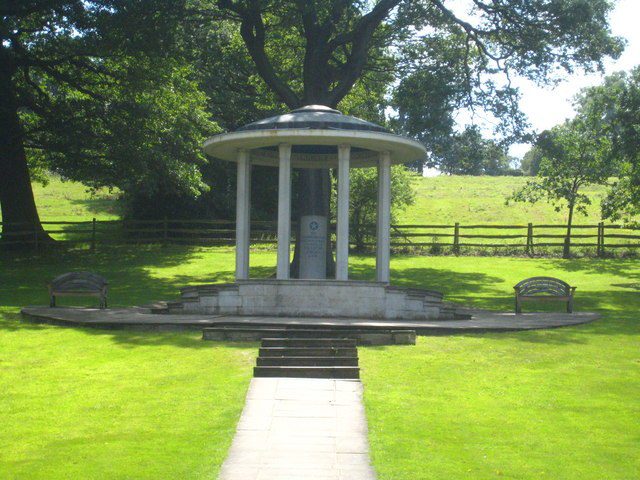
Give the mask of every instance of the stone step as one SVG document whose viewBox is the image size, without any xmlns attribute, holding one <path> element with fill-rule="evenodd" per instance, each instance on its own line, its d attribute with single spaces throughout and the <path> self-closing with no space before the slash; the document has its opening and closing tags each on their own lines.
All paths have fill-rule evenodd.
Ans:
<svg viewBox="0 0 640 480">
<path fill-rule="evenodd" d="M 326 357 L 336 356 L 347 357 L 357 357 L 357 349 L 354 347 L 340 347 L 336 348 L 328 347 L 261 347 L 259 350 L 259 357 L 284 357 L 288 356 L 299 357 L 309 356 Z"/>
<path fill-rule="evenodd" d="M 341 338 L 282 338 L 262 338 L 262 347 L 355 347 L 356 343 L 355 339 Z"/>
<path fill-rule="evenodd" d="M 257 323 L 244 325 L 222 325 L 214 327 L 203 328 L 203 339 L 219 341 L 259 341 L 265 338 L 285 337 L 290 338 L 350 338 L 355 339 L 358 345 L 378 345 L 415 344 L 416 332 L 412 329 L 402 329 L 401 324 L 397 328 L 357 327 L 312 328 L 305 326 L 284 328 L 278 325 L 266 323 L 262 324 Z"/>
<path fill-rule="evenodd" d="M 350 366 L 333 366 L 329 367 L 323 366 L 256 366 L 254 369 L 254 377 L 288 377 L 311 378 L 328 378 L 351 379 L 359 379 L 359 368 Z"/>
<path fill-rule="evenodd" d="M 257 357 L 257 366 L 347 366 L 358 367 L 358 357 L 338 357 L 334 356 L 328 357 L 317 357 L 319 356 L 301 357 L 288 356 L 286 357 Z"/>
</svg>

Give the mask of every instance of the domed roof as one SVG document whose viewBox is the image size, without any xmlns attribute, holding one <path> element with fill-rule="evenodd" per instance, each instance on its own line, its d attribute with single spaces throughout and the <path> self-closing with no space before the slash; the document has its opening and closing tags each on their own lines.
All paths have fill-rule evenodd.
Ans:
<svg viewBox="0 0 640 480">
<path fill-rule="evenodd" d="M 263 119 L 244 126 L 233 132 L 216 135 L 206 140 L 204 144 L 205 153 L 216 158 L 233 162 L 237 161 L 239 151 L 248 151 L 252 165 L 279 166 L 279 145 L 288 144 L 292 146 L 291 155 L 292 165 L 296 168 L 336 168 L 338 161 L 337 156 L 339 144 L 351 146 L 350 167 L 370 167 L 378 165 L 381 152 L 388 152 L 392 163 L 397 164 L 414 161 L 424 157 L 426 153 L 424 146 L 417 141 L 393 134 L 381 126 L 350 116 L 344 115 L 337 110 L 321 105 L 308 105 L 285 114 Z"/>
<path fill-rule="evenodd" d="M 251 123 L 237 129 L 237 131 L 262 130 L 285 129 L 301 129 L 305 128 L 312 129 L 351 130 L 365 131 L 388 132 L 384 127 L 375 124 L 352 116 L 344 115 L 339 111 L 323 105 L 309 105 L 294 110 L 288 113 L 267 118 Z"/>
</svg>

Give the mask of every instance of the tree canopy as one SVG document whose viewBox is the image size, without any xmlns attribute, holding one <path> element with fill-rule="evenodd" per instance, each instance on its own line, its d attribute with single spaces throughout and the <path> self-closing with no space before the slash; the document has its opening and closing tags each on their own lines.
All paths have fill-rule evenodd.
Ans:
<svg viewBox="0 0 640 480">
<path fill-rule="evenodd" d="M 511 166 L 513 159 L 508 156 L 505 148 L 494 141 L 483 137 L 478 127 L 467 127 L 463 132 L 450 135 L 447 141 L 443 141 L 441 146 L 431 153 L 430 157 L 426 163 L 428 167 L 437 167 L 443 172 L 449 174 L 472 175 L 520 175 L 521 171 Z"/>
<path fill-rule="evenodd" d="M 577 100 L 577 108 L 580 116 L 586 119 L 592 134 L 606 138 L 609 143 L 609 148 L 600 154 L 615 167 L 615 173 L 617 177 L 602 204 L 603 217 L 615 220 L 624 219 L 628 221 L 640 214 L 640 65 L 627 73 L 619 72 L 607 77 L 603 84 L 583 90 Z"/>
<path fill-rule="evenodd" d="M 612 7 L 612 0 L 475 0 L 452 2 L 445 0 L 178 0 L 27 0 L 2 3 L 0 58 L 5 67 L 0 74 L 3 99 L 0 109 L 0 158 L 3 174 L 0 181 L 0 201 L 4 220 L 38 225 L 26 160 L 94 185 L 116 185 L 128 190 L 192 196 L 205 189 L 200 177 L 202 171 L 213 189 L 208 198 L 228 210 L 234 174 L 214 160 L 206 165 L 198 147 L 203 134 L 216 132 L 206 113 L 224 129 L 231 129 L 266 114 L 311 103 L 325 104 L 382 123 L 390 106 L 397 114 L 389 126 L 422 141 L 433 152 L 452 134 L 456 111 L 482 111 L 495 118 L 496 132 L 504 143 L 527 134 L 527 123 L 518 106 L 518 91 L 510 84 L 510 76 L 517 74 L 541 83 L 556 81 L 559 72 L 602 69 L 602 59 L 619 55 L 623 43 L 610 32 L 606 18 Z M 301 214 L 328 213 L 329 173 L 308 170 L 299 173 Z"/>
<path fill-rule="evenodd" d="M 610 148 L 610 142 L 608 138 L 594 133 L 589 126 L 589 122 L 580 116 L 541 134 L 536 143 L 541 159 L 537 176 L 512 195 L 511 199 L 517 202 L 537 202 L 544 199 L 552 204 L 557 211 L 567 208 L 567 231 L 564 252 L 564 257 L 569 258 L 571 231 L 575 212 L 586 214 L 586 208 L 591 202 L 589 197 L 581 191 L 586 186 L 594 184 L 606 184 L 614 171 L 614 165 L 606 159 L 606 153 Z"/>
<path fill-rule="evenodd" d="M 0 160 L 1 164 L 0 197 L 5 232 L 41 229 L 31 190 L 29 170 L 46 169 L 93 186 L 116 186 L 124 190 L 172 188 L 186 195 L 193 195 L 204 188 L 197 165 L 204 160 L 199 148 L 204 134 L 215 130 L 204 109 L 205 101 L 190 65 L 182 61 L 177 53 L 178 20 L 184 16 L 183 4 L 167 0 L 148 0 L 126 1 L 35 0 L 23 2 L 4 2 L 2 7 L 0 58 L 3 67 L 0 73 L 3 99 L 0 109 Z"/>
</svg>

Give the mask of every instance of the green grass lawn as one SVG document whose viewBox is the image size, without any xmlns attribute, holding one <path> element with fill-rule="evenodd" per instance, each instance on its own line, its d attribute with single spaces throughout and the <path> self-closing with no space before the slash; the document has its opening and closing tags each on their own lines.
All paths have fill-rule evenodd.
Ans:
<svg viewBox="0 0 640 480">
<path fill-rule="evenodd" d="M 566 221 L 566 211 L 556 212 L 551 205 L 543 202 L 535 205 L 525 204 L 514 204 L 509 207 L 505 206 L 505 200 L 515 189 L 527 182 L 525 177 L 455 176 L 441 176 L 430 178 L 415 177 L 416 202 L 398 217 L 398 223 L 409 224 L 452 224 L 459 221 L 461 224 L 478 223 L 526 224 L 527 222 L 561 224 Z M 34 182 L 34 193 L 41 218 L 46 221 L 88 221 L 95 217 L 99 220 L 111 220 L 119 218 L 119 210 L 116 202 L 117 193 L 103 189 L 94 194 L 90 193 L 84 185 L 74 182 L 64 182 L 53 176 L 46 187 Z M 584 189 L 594 203 L 588 209 L 589 217 L 577 216 L 576 223 L 597 223 L 599 219 L 599 204 L 605 193 L 605 188 L 600 185 Z"/>
<path fill-rule="evenodd" d="M 34 195 L 41 219 L 45 221 L 89 221 L 93 218 L 100 220 L 113 220 L 119 218 L 119 209 L 116 200 L 118 196 L 117 192 L 110 192 L 106 189 L 101 189 L 93 194 L 86 186 L 80 183 L 68 181 L 63 181 L 53 175 L 46 186 L 38 183 L 33 183 Z"/>
<path fill-rule="evenodd" d="M 399 346 L 359 349 L 373 458 L 380 480 L 439 479 L 625 479 L 638 478 L 640 471 L 640 346 L 640 268 L 635 261 L 545 260 L 498 258 L 435 258 L 401 258 L 393 262 L 395 278 L 399 283 L 419 282 L 443 290 L 450 299 L 493 308 L 512 308 L 511 286 L 524 277 L 553 274 L 577 286 L 577 309 L 601 311 L 603 318 L 593 324 L 547 331 L 439 337 L 419 337 L 416 347 Z"/>
<path fill-rule="evenodd" d="M 573 260 L 458 257 L 393 257 L 393 283 L 426 286 L 442 290 L 451 301 L 505 309 L 512 308 L 511 286 L 519 279 L 536 274 L 552 274 L 578 286 L 576 309 L 601 311 L 603 319 L 592 324 L 550 331 L 419 338 L 417 346 L 359 348 L 373 460 L 380 479 L 540 479 L 633 479 L 640 470 L 640 330 L 637 313 L 640 306 L 640 268 L 635 260 Z M 223 459 L 240 412 L 256 352 L 254 345 L 201 342 L 197 333 L 152 333 L 88 330 L 35 325 L 20 322 L 16 313 L 21 305 L 47 302 L 44 281 L 59 273 L 80 268 L 98 271 L 110 279 L 112 305 L 127 305 L 177 297 L 178 287 L 189 283 L 229 280 L 233 274 L 233 248 L 146 247 L 116 248 L 92 254 L 80 252 L 31 258 L 0 257 L 0 466 L 1 478 L 214 478 Z M 252 252 L 252 276 L 267 276 L 274 270 L 275 254 L 271 251 Z M 373 277 L 373 257 L 353 257 L 351 271 L 355 279 Z"/>
<path fill-rule="evenodd" d="M 536 224 L 565 224 L 567 216 L 566 211 L 556 212 L 553 206 L 545 202 L 534 204 L 516 203 L 506 206 L 505 201 L 514 191 L 526 183 L 527 177 L 456 176 L 439 176 L 430 178 L 416 177 L 414 184 L 416 191 L 416 202 L 405 211 L 398 219 L 398 223 L 409 224 L 450 224 L 457 222 L 464 224 L 526 224 L 530 222 Z M 593 186 L 583 189 L 593 203 L 588 208 L 588 216 L 576 215 L 575 223 L 594 224 L 600 222 L 600 203 L 606 192 L 604 186 Z"/>
<path fill-rule="evenodd" d="M 111 298 L 119 305 L 138 304 L 156 298 L 175 297 L 178 285 L 187 276 L 203 280 L 205 272 L 226 267 L 229 258 L 226 254 L 210 256 L 200 264 L 200 278 L 190 266 L 200 257 L 187 251 L 165 252 L 151 248 L 126 251 L 119 249 L 93 256 L 78 252 L 57 256 L 33 258 L 0 257 L 0 479 L 215 479 L 235 431 L 257 352 L 253 344 L 229 344 L 201 341 L 201 333 L 160 333 L 78 329 L 22 323 L 17 313 L 20 306 L 46 303 L 44 281 L 61 272 L 81 268 L 100 271 L 113 283 Z"/>
<path fill-rule="evenodd" d="M 504 202 L 508 196 L 527 181 L 526 177 L 456 176 L 444 176 L 425 178 L 416 176 L 413 183 L 416 190 L 416 202 L 398 215 L 395 224 L 450 225 L 445 229 L 403 229 L 403 231 L 417 233 L 422 236 L 411 238 L 410 242 L 441 243 L 445 246 L 436 247 L 431 253 L 447 253 L 451 251 L 453 223 L 460 222 L 462 235 L 517 235 L 526 236 L 526 224 L 531 222 L 535 225 L 549 224 L 563 226 L 566 221 L 566 212 L 562 210 L 558 212 L 548 203 L 542 202 L 534 205 L 518 203 L 507 206 Z M 34 183 L 34 193 L 42 221 L 73 221 L 90 222 L 92 218 L 102 221 L 120 219 L 120 205 L 117 201 L 118 193 L 104 189 L 91 193 L 84 185 L 74 182 L 64 182 L 54 176 L 46 187 Z M 523 255 L 525 248 L 526 238 L 487 239 L 463 238 L 460 243 L 501 244 L 513 244 L 508 247 L 480 247 L 483 253 L 502 255 Z M 45 225 L 55 239 L 64 240 L 81 240 L 88 243 L 91 235 L 91 225 Z M 605 194 L 605 187 L 595 186 L 584 189 L 593 203 L 588 208 L 588 216 L 576 215 L 575 224 L 596 225 L 600 220 L 600 203 Z M 588 242 L 591 247 L 576 247 L 574 253 L 595 255 L 597 228 L 574 231 L 574 234 L 593 235 L 590 239 L 575 238 L 573 243 Z M 119 237 L 118 227 L 112 224 L 97 224 L 97 242 L 107 243 Z M 506 225 L 518 225 L 523 228 L 506 230 L 486 229 L 464 229 L 471 224 Z M 563 235 L 564 229 L 535 227 L 535 235 Z M 559 254 L 560 248 L 536 247 L 535 254 Z M 619 244 L 638 243 L 634 240 L 607 237 L 607 244 Z M 461 253 L 465 255 L 475 252 L 478 248 L 462 246 Z M 539 238 L 536 242 L 561 242 L 562 239 Z M 623 249 L 614 251 L 623 256 L 636 251 Z M 638 232 L 625 230 L 614 233 L 633 234 Z M 448 234 L 450 237 L 434 237 L 433 234 Z"/>
</svg>

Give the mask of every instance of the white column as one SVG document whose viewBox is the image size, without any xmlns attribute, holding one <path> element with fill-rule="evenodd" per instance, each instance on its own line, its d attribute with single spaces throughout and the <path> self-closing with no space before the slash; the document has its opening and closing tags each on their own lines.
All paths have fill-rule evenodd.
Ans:
<svg viewBox="0 0 640 480">
<path fill-rule="evenodd" d="M 244 280 L 249 278 L 250 217 L 250 197 L 251 175 L 251 166 L 248 151 L 239 149 L 237 159 L 237 189 L 236 212 L 236 280 Z"/>
<path fill-rule="evenodd" d="M 291 220 L 291 145 L 287 144 L 279 144 L 279 177 L 278 200 L 278 231 L 277 238 L 278 242 L 277 257 L 277 279 L 289 279 L 290 273 L 290 244 Z"/>
<path fill-rule="evenodd" d="M 336 247 L 336 280 L 348 280 L 349 231 L 349 189 L 350 145 L 338 145 L 338 185 L 337 208 Z"/>
<path fill-rule="evenodd" d="M 390 280 L 390 215 L 391 193 L 391 161 L 389 152 L 381 152 L 378 164 L 378 193 L 377 216 L 377 247 L 376 270 L 376 281 L 388 283 Z"/>
</svg>

